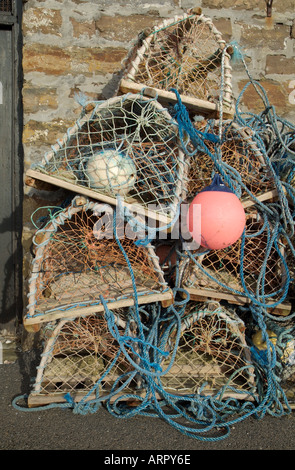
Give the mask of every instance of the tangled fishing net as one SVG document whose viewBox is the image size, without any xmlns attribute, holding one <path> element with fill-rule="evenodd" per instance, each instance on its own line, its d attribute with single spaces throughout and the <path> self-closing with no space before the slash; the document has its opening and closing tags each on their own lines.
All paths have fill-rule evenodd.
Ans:
<svg viewBox="0 0 295 470">
<path fill-rule="evenodd" d="M 229 120 L 223 120 L 222 107 L 231 94 L 227 46 L 210 21 L 201 15 L 188 14 L 167 21 L 144 35 L 129 56 L 125 78 L 136 83 L 174 92 L 176 104 L 163 108 L 155 98 L 129 94 L 83 107 L 83 115 L 37 167 L 38 172 L 73 184 L 78 193 L 87 188 L 95 194 L 87 199 L 76 196 L 65 206 L 47 210 L 49 214 L 36 233 L 25 324 L 40 326 L 44 343 L 36 379 L 28 400 L 29 408 L 67 407 L 80 414 L 94 412 L 103 404 L 114 417 L 129 418 L 138 415 L 159 417 L 189 437 L 211 441 L 226 438 L 232 425 L 249 417 L 280 416 L 289 413 L 294 402 L 295 373 L 294 282 L 295 125 L 277 116 L 262 87 L 253 80 L 249 82 L 263 103 L 261 114 L 242 113 L 239 107 L 245 88 L 237 99 L 235 115 Z M 156 204 L 158 213 L 177 215 L 180 203 L 184 201 L 190 203 L 196 194 L 210 182 L 217 173 L 244 205 L 246 217 L 245 229 L 240 239 L 223 250 L 208 250 L 198 246 L 190 250 L 181 233 L 174 240 L 173 231 L 164 233 L 168 239 L 163 242 L 161 226 L 148 233 L 145 221 L 141 223 L 120 205 L 111 211 L 106 196 L 123 198 L 124 203 L 135 202 L 146 208 L 149 203 Z M 218 121 L 194 115 L 182 104 L 182 97 L 189 94 L 201 99 L 210 100 L 218 92 L 221 115 Z M 13 405 L 21 409 L 17 397 Z"/>
<path fill-rule="evenodd" d="M 49 321 L 51 315 L 55 318 L 93 311 L 103 308 L 100 300 L 101 296 L 108 302 L 117 302 L 121 300 L 129 300 L 132 304 L 135 294 L 145 303 L 150 295 L 163 293 L 169 289 L 151 244 L 144 246 L 136 244 L 134 239 L 136 235 L 122 218 L 118 218 L 115 212 L 110 211 L 110 207 L 77 196 L 66 209 L 58 209 L 44 226 L 37 231 L 34 238 L 35 256 L 29 281 L 28 306 L 25 322 Z"/>
<path fill-rule="evenodd" d="M 226 292 L 252 299 L 261 305 L 265 306 L 278 304 L 285 299 L 289 286 L 287 269 L 285 265 L 282 240 L 278 235 L 277 240 L 273 240 L 273 231 L 271 226 L 269 227 L 259 212 L 253 212 L 248 209 L 245 230 L 241 238 L 234 244 L 224 249 L 205 251 L 186 251 L 183 260 L 182 287 L 196 290 L 201 295 L 210 297 L 215 292 Z"/>
<path fill-rule="evenodd" d="M 63 320 L 46 324 L 43 328 L 42 333 L 43 339 L 46 345 L 43 351 L 32 395 L 45 396 L 50 393 L 55 395 L 55 401 L 63 402 L 66 394 L 74 401 L 79 401 L 83 398 L 101 398 L 106 399 L 110 392 L 114 383 L 132 369 L 121 350 L 119 342 L 114 338 L 109 330 L 104 314 L 97 314 L 78 318 L 73 321 Z M 115 313 L 116 323 L 121 335 L 128 332 L 134 335 L 133 327 L 127 324 L 128 318 L 124 313 L 124 309 L 116 309 Z"/>
<path fill-rule="evenodd" d="M 245 126 L 241 126 L 234 122 L 229 122 L 222 131 L 220 139 L 220 147 L 217 154 L 215 150 L 216 142 L 212 142 L 212 135 L 215 135 L 217 141 L 219 131 L 218 127 L 211 128 L 206 121 L 195 121 L 194 126 L 197 132 L 202 132 L 205 137 L 204 140 L 205 150 L 200 149 L 196 152 L 192 152 L 189 168 L 187 188 L 187 196 L 190 200 L 200 191 L 211 182 L 213 174 L 222 170 L 227 180 L 230 180 L 233 185 L 235 190 L 240 192 L 241 200 L 254 204 L 256 199 L 262 196 L 266 197 L 271 192 L 276 190 L 275 179 L 263 154 L 253 138 L 251 128 Z M 208 153 L 215 156 L 215 158 L 208 158 Z M 272 198 L 272 192 L 269 197 Z"/>
</svg>

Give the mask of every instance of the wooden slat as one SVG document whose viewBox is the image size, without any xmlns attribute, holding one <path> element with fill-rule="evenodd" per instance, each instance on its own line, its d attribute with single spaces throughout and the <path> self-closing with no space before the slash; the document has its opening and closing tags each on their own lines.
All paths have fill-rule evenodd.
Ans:
<svg viewBox="0 0 295 470">
<path fill-rule="evenodd" d="M 42 181 L 44 183 L 62 188 L 72 192 L 80 194 L 89 198 L 103 202 L 113 206 L 117 206 L 117 200 L 115 198 L 91 189 L 66 181 L 63 179 L 49 175 L 33 169 L 27 169 L 25 183 L 30 186 L 36 186 L 35 181 L 36 180 Z M 139 204 L 137 200 L 133 199 L 130 203 L 122 200 L 122 205 L 141 216 L 141 215 L 157 221 L 166 225 L 172 222 L 172 216 L 166 215 L 150 210 Z"/>
<path fill-rule="evenodd" d="M 104 305 L 98 305 L 80 308 L 71 308 L 67 310 L 57 310 L 33 317 L 25 317 L 23 321 L 24 328 L 28 331 L 38 331 L 43 323 L 67 318 L 71 319 L 74 318 L 104 311 Z M 138 296 L 138 304 L 140 305 L 157 302 L 161 302 L 164 307 L 169 306 L 173 301 L 173 292 L 169 289 L 168 291 L 161 293 L 154 293 Z M 135 305 L 134 297 L 106 303 L 111 311 L 112 310 L 131 306 Z"/>
<path fill-rule="evenodd" d="M 65 392 L 61 393 L 43 394 L 37 394 L 31 393 L 28 398 L 28 407 L 30 408 L 39 407 L 51 404 L 58 403 L 67 403 L 66 399 L 64 398 Z M 230 398 L 241 400 L 245 400 L 252 401 L 254 400 L 253 396 L 246 392 L 237 393 L 229 391 L 225 391 L 223 395 L 223 399 Z M 132 397 L 124 399 L 129 406 L 135 406 L 141 403 L 134 400 L 135 395 L 139 397 L 145 397 L 145 392 L 139 392 L 137 389 L 136 392 L 131 390 Z M 78 392 L 78 390 L 73 398 L 75 402 L 78 402 L 84 398 L 86 394 L 85 392 Z M 119 397 L 123 395 L 126 396 L 126 393 L 130 392 L 130 390 L 126 390 L 117 395 L 110 397 L 110 401 L 111 403 Z M 180 398 L 184 396 L 184 394 L 178 392 L 173 389 L 170 391 L 175 395 L 179 396 Z M 86 402 L 92 400 L 96 398 L 95 394 L 88 395 Z M 158 393 L 156 392 L 154 397 L 160 401 L 163 397 Z M 106 393 L 105 395 L 101 395 L 102 398 L 108 399 L 110 395 Z M 207 390 L 202 393 L 207 396 L 212 395 Z M 169 387 L 165 390 L 169 393 Z M 195 396 L 198 396 L 197 392 Z"/>
<path fill-rule="evenodd" d="M 26 173 L 25 183 L 29 186 L 42 190 L 52 190 L 52 188 L 57 187 L 68 190 L 111 205 L 116 206 L 117 202 L 115 198 L 92 190 L 90 188 L 79 186 L 59 178 L 51 176 L 41 172 L 29 168 Z M 172 222 L 172 217 L 163 215 L 145 208 L 135 200 L 132 202 L 128 202 L 122 201 L 122 204 L 131 210 L 135 211 L 140 215 L 145 216 L 164 224 L 168 224 Z M 277 190 L 274 189 L 256 196 L 256 199 L 261 202 L 266 202 L 277 198 L 278 194 Z M 247 208 L 255 205 L 256 201 L 250 198 L 241 201 L 244 208 Z"/>
<path fill-rule="evenodd" d="M 255 196 L 258 201 L 263 202 L 271 201 L 278 197 L 278 193 L 276 189 L 273 189 L 259 195 Z M 241 202 L 244 208 L 247 208 L 255 205 L 256 203 L 256 201 L 254 199 L 248 198 L 247 199 L 241 200 Z"/>
<path fill-rule="evenodd" d="M 224 292 L 202 289 L 191 287 L 186 287 L 185 289 L 189 294 L 191 300 L 199 301 L 203 301 L 209 298 L 216 300 L 225 300 L 231 303 L 239 305 L 243 305 L 252 302 L 248 297 L 241 295 Z M 268 309 L 270 313 L 285 316 L 289 315 L 291 311 L 291 303 L 287 302 L 278 305 L 275 307 L 271 307 Z M 275 302 L 269 302 L 271 304 Z"/>
<path fill-rule="evenodd" d="M 32 392 L 28 398 L 28 407 L 30 408 L 39 407 L 51 404 L 58 403 L 67 403 L 65 396 L 67 392 L 63 392 L 43 394 L 37 394 Z M 85 396 L 88 393 L 84 391 L 77 391 L 73 392 L 74 396 L 72 397 L 75 402 L 81 401 Z M 86 402 L 94 399 L 98 397 L 96 397 L 95 392 L 86 397 L 88 398 L 84 401 Z M 109 398 L 109 393 L 107 392 L 103 393 L 103 391 L 100 395 L 100 397 L 105 397 L 105 400 Z M 121 395 L 117 394 L 111 401 L 116 399 L 116 398 Z"/>
<path fill-rule="evenodd" d="M 153 98 L 157 97 L 158 101 L 164 105 L 171 103 L 177 103 L 177 98 L 175 93 L 160 89 L 152 87 L 148 87 L 144 84 L 139 84 L 132 81 L 133 80 L 122 79 L 120 83 L 119 89 L 122 94 L 129 93 L 141 93 L 144 89 L 144 95 Z M 181 95 L 181 100 L 184 105 L 190 110 L 196 113 L 202 113 L 211 117 L 219 117 L 220 111 L 218 104 L 188 96 L 184 95 Z M 234 109 L 224 108 L 223 112 L 223 116 L 225 119 L 229 119 L 233 117 L 234 113 Z"/>
</svg>

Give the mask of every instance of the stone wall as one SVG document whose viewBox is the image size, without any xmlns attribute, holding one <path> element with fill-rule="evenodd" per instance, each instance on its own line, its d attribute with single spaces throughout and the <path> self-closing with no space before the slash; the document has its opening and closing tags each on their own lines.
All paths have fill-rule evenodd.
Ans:
<svg viewBox="0 0 295 470">
<path fill-rule="evenodd" d="M 38 160 L 75 121 L 81 108 L 74 98 L 75 93 L 81 92 L 94 99 L 108 98 L 114 93 L 124 57 L 139 32 L 165 18 L 180 14 L 189 8 L 200 6 L 204 14 L 210 16 L 227 41 L 235 41 L 243 52 L 251 75 L 262 83 L 268 94 L 269 100 L 276 108 L 278 114 L 295 122 L 295 104 L 292 92 L 295 85 L 295 29 L 294 25 L 295 13 L 295 0 L 274 0 L 270 19 L 266 15 L 266 0 L 157 0 L 153 3 L 146 0 L 99 0 L 29 0 L 24 3 L 23 26 L 23 61 L 24 83 L 23 89 L 24 121 L 23 141 L 25 156 L 25 167 Z M 233 81 L 234 91 L 236 98 L 248 80 L 244 67 L 236 63 L 233 67 Z M 251 111 L 257 112 L 261 103 L 249 87 L 244 94 L 242 103 Z"/>
</svg>

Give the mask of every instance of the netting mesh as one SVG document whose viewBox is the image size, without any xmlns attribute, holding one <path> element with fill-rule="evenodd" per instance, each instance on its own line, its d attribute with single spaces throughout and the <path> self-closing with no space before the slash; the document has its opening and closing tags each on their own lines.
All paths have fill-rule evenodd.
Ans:
<svg viewBox="0 0 295 470">
<path fill-rule="evenodd" d="M 289 286 L 286 282 L 286 272 L 282 252 L 282 245 L 278 245 L 271 242 L 272 232 L 259 212 L 252 213 L 248 210 L 244 235 L 234 244 L 224 249 L 205 252 L 186 252 L 186 267 L 183 273 L 183 287 L 192 288 L 198 293 L 205 295 L 217 291 L 240 294 L 264 305 L 268 303 L 272 304 L 285 297 L 286 290 Z"/>
<path fill-rule="evenodd" d="M 118 223 L 115 213 L 107 211 L 105 207 L 97 203 L 82 199 L 83 204 L 77 206 L 78 196 L 67 209 L 60 210 L 47 225 L 37 232 L 34 239 L 36 251 L 31 273 L 28 312 L 28 317 L 43 315 L 49 312 L 83 308 L 99 304 L 101 296 L 108 301 L 113 301 L 121 299 L 132 298 L 136 295 L 144 295 L 163 292 L 167 287 L 157 258 L 151 246 L 144 246 L 136 245 L 133 234 L 128 232 L 127 224 L 121 219 Z"/>
<path fill-rule="evenodd" d="M 231 178 L 234 188 L 241 191 L 241 200 L 245 199 L 252 198 L 253 202 L 260 195 L 276 189 L 274 178 L 270 169 L 266 162 L 264 157 L 251 135 L 251 131 L 246 128 L 242 128 L 234 124 L 230 124 L 224 128 L 219 149 L 220 161 L 216 153 L 216 145 L 205 138 L 204 143 L 209 152 L 206 152 L 201 148 L 191 156 L 189 168 L 187 187 L 187 195 L 188 199 L 192 199 L 196 194 L 211 183 L 212 175 L 219 171 L 221 166 L 227 175 Z M 207 133 L 206 124 L 195 122 L 196 130 Z M 213 128 L 213 133 L 218 136 L 218 130 Z M 270 194 L 269 199 L 273 198 Z"/>
<path fill-rule="evenodd" d="M 224 102 L 231 106 L 232 101 L 230 56 L 225 49 L 225 42 L 222 38 L 220 33 L 214 26 L 210 18 L 193 14 L 189 15 L 185 15 L 168 20 L 155 27 L 151 34 L 146 37 L 126 73 L 126 77 L 138 84 L 142 84 L 162 90 L 177 89 L 180 94 L 204 100 L 218 101 L 221 85 L 224 85 Z M 225 68 L 225 73 L 223 78 L 222 63 Z"/>
<path fill-rule="evenodd" d="M 155 210 L 166 214 L 174 211 L 182 194 L 182 181 L 184 169 L 183 154 L 179 144 L 177 126 L 167 111 L 155 99 L 148 99 L 140 95 L 127 94 L 123 96 L 113 98 L 102 103 L 93 104 L 94 109 L 85 116 L 83 111 L 81 117 L 73 128 L 69 129 L 62 141 L 55 145 L 42 162 L 35 165 L 34 169 L 73 184 L 78 193 L 80 187 L 87 187 L 93 191 L 92 196 L 100 200 L 100 193 L 115 198 L 120 195 L 126 201 L 139 203 L 143 206 L 150 204 L 156 206 Z"/>
<path fill-rule="evenodd" d="M 122 375 L 122 382 L 124 374 L 128 373 L 132 368 L 121 351 L 118 341 L 112 336 L 103 313 L 68 321 L 62 320 L 57 323 L 49 323 L 44 327 L 42 332 L 45 344 L 38 372 L 32 392 L 44 396 L 54 395 L 56 400 L 65 401 L 64 394 L 69 393 L 74 401 L 80 401 L 89 393 L 91 399 L 95 396 L 105 396 L 111 393 L 112 386 Z M 130 335 L 130 324 L 128 327 L 128 309 L 126 314 L 126 309 L 118 309 L 114 311 L 118 330 L 122 336 L 128 332 Z"/>
<path fill-rule="evenodd" d="M 255 376 L 250 351 L 245 338 L 245 326 L 243 322 L 234 311 L 224 307 L 217 302 L 199 303 L 189 301 L 182 319 L 181 332 L 173 365 L 161 379 L 162 385 L 165 390 L 178 394 L 193 394 L 197 393 L 237 397 L 253 399 L 255 391 Z M 172 328 L 167 342 L 171 350 L 175 348 L 176 334 L 176 328 Z M 168 363 L 167 359 L 163 364 L 163 370 Z"/>
<path fill-rule="evenodd" d="M 69 394 L 72 400 L 79 402 L 99 397 L 101 402 L 115 398 L 120 391 L 134 399 L 142 396 L 149 386 L 145 373 L 148 369 L 147 362 L 143 362 L 142 346 L 138 339 L 138 332 L 133 313 L 126 309 L 116 309 L 112 312 L 117 328 L 115 336 L 104 312 L 75 319 L 49 323 L 41 329 L 45 344 L 36 379 L 32 391 L 32 396 L 47 397 L 54 396 L 56 401 L 66 401 L 65 394 Z M 162 371 L 160 381 L 161 385 L 157 390 L 158 395 L 169 393 L 177 396 L 201 393 L 217 396 L 254 399 L 256 391 L 254 367 L 251 361 L 251 355 L 245 339 L 245 324 L 235 313 L 215 302 L 199 304 L 190 302 L 183 317 L 180 337 L 177 341 L 177 352 L 171 369 L 169 356 L 176 346 L 176 327 L 170 326 L 159 339 L 159 346 L 166 349 L 166 359 L 160 362 Z M 155 348 L 149 347 L 149 358 L 151 365 L 155 355 Z M 128 358 L 129 353 L 134 361 L 133 365 Z M 126 349 L 122 350 L 122 340 Z M 146 319 L 142 318 L 143 324 Z"/>
</svg>

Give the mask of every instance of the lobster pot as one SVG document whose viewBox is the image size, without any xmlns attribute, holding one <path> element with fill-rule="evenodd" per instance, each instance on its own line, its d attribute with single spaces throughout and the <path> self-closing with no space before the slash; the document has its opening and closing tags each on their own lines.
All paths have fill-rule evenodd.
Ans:
<svg viewBox="0 0 295 470">
<path fill-rule="evenodd" d="M 231 397 L 252 400 L 255 394 L 255 383 L 254 370 L 251 360 L 250 351 L 245 339 L 245 325 L 233 310 L 226 309 L 217 302 L 210 302 L 203 303 L 189 302 L 183 319 L 175 358 L 173 365 L 161 379 L 163 388 L 168 392 L 179 395 L 188 395 L 201 393 L 207 395 L 221 396 L 222 398 Z M 178 333 L 175 327 L 171 329 L 168 341 L 168 350 L 173 351 Z M 168 363 L 167 358 L 162 367 L 164 371 Z"/>
<path fill-rule="evenodd" d="M 103 102 L 89 103 L 84 109 L 81 116 L 73 127 L 69 129 L 63 138 L 45 156 L 42 162 L 36 164 L 27 172 L 27 176 L 54 184 L 95 199 L 115 205 L 119 200 L 129 207 L 135 205 L 144 215 L 149 208 L 151 217 L 156 214 L 166 222 L 174 215 L 183 192 L 184 158 L 178 139 L 178 127 L 166 109 L 155 99 L 148 98 L 140 94 L 126 94 Z"/>
<path fill-rule="evenodd" d="M 199 110 L 207 114 L 218 108 L 213 104 L 219 102 L 222 87 L 223 105 L 229 110 L 232 106 L 233 101 L 232 94 L 230 55 L 221 34 L 215 27 L 211 19 L 203 15 L 190 12 L 166 20 L 149 31 L 145 31 L 146 37 L 138 41 L 129 55 L 129 61 L 126 66 L 124 77 L 121 83 L 121 90 L 131 89 L 138 90 L 147 87 L 151 87 L 157 91 L 159 99 L 168 100 L 174 97 L 169 89 L 176 89 L 181 96 L 184 103 L 190 107 L 199 105 Z"/>
<path fill-rule="evenodd" d="M 132 369 L 124 354 L 121 352 L 118 340 L 110 331 L 105 315 L 101 312 L 84 317 L 79 317 L 75 319 L 62 319 L 55 322 L 51 322 L 42 327 L 42 334 L 45 344 L 37 371 L 35 382 L 28 399 L 29 406 L 37 406 L 55 402 L 66 402 L 67 396 L 75 402 L 108 398 L 115 394 L 113 386 L 116 382 L 116 389 L 132 387 L 132 383 L 125 384 L 124 379 Z M 134 329 L 131 325 L 128 318 L 128 309 L 118 309 L 114 312 L 114 321 L 119 336 L 134 334 Z"/>
<path fill-rule="evenodd" d="M 204 144 L 208 149 L 207 153 L 200 149 L 191 156 L 188 173 L 187 190 L 187 196 L 189 200 L 193 199 L 203 188 L 209 185 L 212 179 L 212 174 L 223 172 L 230 180 L 235 190 L 240 192 L 242 201 L 245 206 L 254 205 L 258 200 L 262 202 L 272 199 L 277 195 L 275 180 L 272 172 L 263 155 L 252 136 L 251 132 L 249 128 L 241 127 L 234 123 L 225 125 L 220 146 L 220 155 L 216 155 L 216 145 L 204 137 Z M 197 121 L 194 125 L 198 132 L 218 134 L 217 128 L 208 129 L 206 123 Z"/>
<path fill-rule="evenodd" d="M 157 301 L 171 301 L 172 295 L 164 279 L 158 260 L 151 245 L 137 245 L 135 235 L 124 219 L 117 219 L 116 214 L 107 206 L 76 196 L 69 207 L 58 212 L 42 229 L 38 230 L 34 238 L 35 256 L 32 263 L 28 297 L 28 307 L 24 322 L 27 327 L 43 322 L 51 321 L 65 317 L 70 318 L 104 310 L 104 302 L 111 304 L 111 308 L 131 306 L 135 304 L 135 298 L 139 305 Z"/>
<path fill-rule="evenodd" d="M 191 252 L 186 251 L 182 265 L 181 286 L 190 293 L 192 298 L 200 300 L 205 297 L 219 300 L 223 299 L 235 304 L 243 304 L 253 301 L 266 308 L 270 308 L 273 312 L 277 309 L 282 309 L 281 313 L 289 312 L 290 308 L 288 302 L 280 304 L 280 299 L 285 299 L 289 286 L 287 280 L 287 269 L 284 263 L 284 248 L 283 241 L 279 236 L 275 239 L 273 230 L 266 218 L 257 211 L 251 213 L 250 208 L 246 212 L 246 224 L 244 233 L 240 239 L 232 245 L 224 249 L 207 251 L 202 250 Z"/>
</svg>

